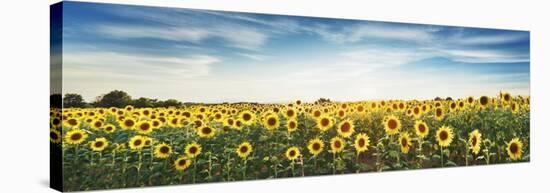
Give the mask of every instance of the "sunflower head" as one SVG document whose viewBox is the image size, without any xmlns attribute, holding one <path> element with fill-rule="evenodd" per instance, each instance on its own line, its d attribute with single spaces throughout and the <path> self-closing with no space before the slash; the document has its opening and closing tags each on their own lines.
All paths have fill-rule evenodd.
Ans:
<svg viewBox="0 0 550 193">
<path fill-rule="evenodd" d="M 439 146 L 443 147 L 447 147 L 452 143 L 454 136 L 453 130 L 450 127 L 446 126 L 441 126 L 437 131 L 435 136 Z"/>
<path fill-rule="evenodd" d="M 300 152 L 298 148 L 299 147 L 293 146 L 289 148 L 288 148 L 285 154 L 286 158 L 291 161 L 293 161 L 299 157 L 300 156 Z"/>
<path fill-rule="evenodd" d="M 479 153 L 481 145 L 482 138 L 480 137 L 482 136 L 478 129 L 473 130 L 475 131 L 470 132 L 469 137 L 468 143 L 469 145 L 469 149 L 471 149 L 473 153 L 477 155 Z"/>
<path fill-rule="evenodd" d="M 386 133 L 391 136 L 397 134 L 401 128 L 401 123 L 399 119 L 395 116 L 393 115 L 389 115 L 384 118 L 383 123 Z"/>
<path fill-rule="evenodd" d="M 69 144 L 76 145 L 80 144 L 85 141 L 88 135 L 87 133 L 82 130 L 78 129 L 75 129 L 68 131 L 65 136 L 65 142 Z"/>
<path fill-rule="evenodd" d="M 99 130 L 102 129 L 103 125 L 104 127 L 104 123 L 103 121 L 99 119 L 96 119 L 92 121 L 91 124 L 91 128 L 95 130 Z"/>
<path fill-rule="evenodd" d="M 50 130 L 50 140 L 52 143 L 59 144 L 61 141 L 61 133 L 57 130 L 53 128 L 51 129 Z"/>
<path fill-rule="evenodd" d="M 251 153 L 253 149 L 252 150 L 252 145 L 248 142 L 242 142 L 236 149 L 236 153 L 237 153 L 239 157 L 244 158 L 248 157 L 250 153 Z"/>
<path fill-rule="evenodd" d="M 489 104 L 491 102 L 489 97 L 487 96 L 481 96 L 478 101 L 480 106 L 483 108 L 487 107 Z"/>
<path fill-rule="evenodd" d="M 360 133 L 358 134 L 357 134 L 354 142 L 354 146 L 358 154 L 359 153 L 369 150 L 368 149 L 368 147 L 370 143 L 370 140 L 368 136 L 364 133 Z"/>
<path fill-rule="evenodd" d="M 445 113 L 442 107 L 437 107 L 434 112 L 436 120 L 440 120 L 439 121 L 443 119 L 445 115 Z"/>
<path fill-rule="evenodd" d="M 520 160 L 523 152 L 523 143 L 518 139 L 520 138 L 514 138 L 508 143 L 507 148 L 507 152 L 511 160 Z"/>
<path fill-rule="evenodd" d="M 297 117 L 297 113 L 295 109 L 290 107 L 284 110 L 284 116 L 288 119 L 292 119 Z"/>
<path fill-rule="evenodd" d="M 80 124 L 80 120 L 76 118 L 69 118 L 64 121 L 64 126 L 70 128 L 77 128 Z"/>
<path fill-rule="evenodd" d="M 132 118 L 128 117 L 126 117 L 121 121 L 120 122 L 120 126 L 124 129 L 129 130 L 134 129 L 136 125 L 136 121 Z"/>
<path fill-rule="evenodd" d="M 314 156 L 316 156 L 322 152 L 324 148 L 324 142 L 319 139 L 320 138 L 316 138 L 314 139 L 313 139 L 308 142 L 308 146 L 307 146 L 310 153 Z"/>
<path fill-rule="evenodd" d="M 108 133 L 113 133 L 116 129 L 116 127 L 112 124 L 107 124 L 103 127 L 103 131 L 104 131 Z"/>
<path fill-rule="evenodd" d="M 277 114 L 268 114 L 267 116 L 263 118 L 263 123 L 264 127 L 268 129 L 268 130 L 272 130 L 276 129 L 280 126 L 280 122 L 279 117 Z"/>
<path fill-rule="evenodd" d="M 130 148 L 130 149 L 135 150 L 141 150 L 145 145 L 145 138 L 143 136 L 137 135 L 133 137 L 127 142 Z"/>
<path fill-rule="evenodd" d="M 179 157 L 179 158 L 175 160 L 174 165 L 175 169 L 181 172 L 185 171 L 191 164 L 192 162 L 193 161 L 185 157 Z"/>
<path fill-rule="evenodd" d="M 330 142 L 332 153 L 338 153 L 343 151 L 345 147 L 345 142 L 342 138 L 338 137 L 333 137 Z"/>
<path fill-rule="evenodd" d="M 193 142 L 185 146 L 185 152 L 187 157 L 192 158 L 196 157 L 201 153 L 202 149 L 201 145 L 196 142 Z"/>
<path fill-rule="evenodd" d="M 317 122 L 317 126 L 321 132 L 324 132 L 329 130 L 334 124 L 334 120 L 333 118 L 326 115 L 322 115 L 315 121 Z"/>
<path fill-rule="evenodd" d="M 339 135 L 345 138 L 348 138 L 353 134 L 354 130 L 354 126 L 353 122 L 349 119 L 347 119 L 343 121 L 338 125 L 337 131 Z"/>
<path fill-rule="evenodd" d="M 107 146 L 108 148 L 109 143 L 106 138 L 102 137 L 96 139 L 90 143 L 90 148 L 94 151 L 99 151 L 97 152 L 103 151 Z"/>
<path fill-rule="evenodd" d="M 155 146 L 154 155 L 157 158 L 164 159 L 169 157 L 172 153 L 172 147 L 167 144 L 163 143 L 162 143 Z"/>
<path fill-rule="evenodd" d="M 143 120 L 138 123 L 136 128 L 138 132 L 138 133 L 143 134 L 150 134 L 152 132 L 153 128 L 153 127 L 150 121 L 144 120 Z"/>
<path fill-rule="evenodd" d="M 242 123 L 246 125 L 251 125 L 255 123 L 256 121 L 256 114 L 249 110 L 244 110 L 246 111 L 242 111 L 239 115 L 239 119 L 243 122 Z"/>
<path fill-rule="evenodd" d="M 399 137 L 399 142 L 400 148 L 402 153 L 408 153 L 410 148 L 412 144 L 411 143 L 411 139 L 408 133 L 404 132 L 405 133 L 401 133 Z"/>
<path fill-rule="evenodd" d="M 424 121 L 420 120 L 416 120 L 414 126 L 416 135 L 421 138 L 425 138 L 429 133 L 429 128 L 427 124 Z"/>
<path fill-rule="evenodd" d="M 216 129 L 212 127 L 206 126 L 202 126 L 204 127 L 201 127 L 196 130 L 199 137 L 204 138 L 210 138 L 214 137 L 216 133 Z"/>
<path fill-rule="evenodd" d="M 287 122 L 286 126 L 289 133 L 296 131 L 298 127 L 298 123 L 296 119 L 288 119 Z"/>
</svg>

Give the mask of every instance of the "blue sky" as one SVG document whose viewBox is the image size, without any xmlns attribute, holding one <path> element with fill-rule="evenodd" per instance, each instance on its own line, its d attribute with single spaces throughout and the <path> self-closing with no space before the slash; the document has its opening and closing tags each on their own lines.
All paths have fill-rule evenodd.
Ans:
<svg viewBox="0 0 550 193">
<path fill-rule="evenodd" d="M 383 99 L 429 99 L 439 96 L 463 97 L 467 96 L 494 95 L 502 89 L 516 95 L 529 95 L 530 36 L 528 31 L 520 31 L 363 21 L 199 10 L 72 2 L 65 2 L 63 22 L 63 63 L 64 93 L 81 93 L 87 101 L 115 89 L 127 91 L 131 96 L 164 99 L 173 98 L 184 101 L 213 103 L 218 102 L 254 101 L 259 102 L 286 102 L 298 99 L 309 101 L 322 97 L 340 101 Z"/>
</svg>

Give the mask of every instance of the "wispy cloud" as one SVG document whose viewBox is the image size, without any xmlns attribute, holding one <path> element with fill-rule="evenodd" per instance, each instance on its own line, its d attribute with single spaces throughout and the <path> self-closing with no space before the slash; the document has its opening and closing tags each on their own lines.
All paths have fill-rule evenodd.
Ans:
<svg viewBox="0 0 550 193">
<path fill-rule="evenodd" d="M 459 62 L 472 63 L 505 63 L 526 62 L 530 62 L 529 53 L 519 52 L 501 51 L 497 50 L 483 49 L 450 49 L 448 50 L 443 50 L 440 52 L 446 53 L 451 60 Z"/>
<path fill-rule="evenodd" d="M 249 59 L 255 60 L 258 61 L 265 61 L 268 57 L 269 56 L 258 54 L 256 54 L 242 53 L 237 54 L 240 55 Z"/>
<path fill-rule="evenodd" d="M 120 38 L 124 39 L 143 38 L 160 39 L 164 40 L 189 42 L 198 44 L 204 41 L 217 38 L 221 39 L 227 43 L 227 46 L 245 49 L 249 49 L 253 50 L 258 48 L 266 42 L 268 36 L 252 28 L 240 26 L 230 26 L 202 27 L 185 26 L 171 27 L 167 26 L 161 27 L 130 25 L 118 25 L 114 24 L 108 25 L 102 24 L 104 25 L 97 26 L 97 32 L 105 37 Z"/>
<path fill-rule="evenodd" d="M 461 45 L 494 45 L 518 42 L 519 41 L 524 41 L 529 39 L 529 33 L 512 33 L 502 34 L 480 35 L 465 35 L 460 33 L 457 35 L 449 37 L 448 43 L 451 43 Z"/>
<path fill-rule="evenodd" d="M 86 71 L 87 74 L 96 74 L 101 76 L 110 75 L 126 77 L 131 76 L 148 78 L 155 77 L 171 78 L 165 76 L 170 76 L 182 78 L 191 78 L 205 76 L 209 75 L 212 65 L 221 61 L 219 58 L 207 55 L 196 55 L 176 57 L 172 56 L 148 56 L 108 52 L 92 52 L 88 53 L 66 53 L 63 58 L 64 70 L 68 76 L 79 76 L 83 74 L 71 70 L 76 70 L 85 68 L 92 71 Z M 105 72 L 111 72 L 106 74 Z"/>
</svg>

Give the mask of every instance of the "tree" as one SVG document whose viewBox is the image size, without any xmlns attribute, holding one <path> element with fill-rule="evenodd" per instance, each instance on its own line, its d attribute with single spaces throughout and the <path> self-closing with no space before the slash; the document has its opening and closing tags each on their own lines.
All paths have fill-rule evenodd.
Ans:
<svg viewBox="0 0 550 193">
<path fill-rule="evenodd" d="M 159 102 L 159 105 L 157 106 L 164 107 L 179 107 L 183 105 L 183 103 L 175 99 L 167 99 L 169 100 Z"/>
<path fill-rule="evenodd" d="M 86 103 L 81 95 L 72 93 L 67 93 L 63 98 L 63 107 L 68 108 L 82 108 L 86 106 Z"/>
<path fill-rule="evenodd" d="M 132 101 L 132 105 L 135 107 L 140 108 L 151 107 L 155 107 L 157 102 L 157 100 L 155 99 L 151 99 L 143 97 L 138 98 L 140 99 L 136 99 Z"/>
<path fill-rule="evenodd" d="M 132 103 L 131 96 L 129 96 L 126 92 L 117 90 L 114 90 L 100 97 L 96 104 L 94 104 L 100 107 L 116 107 L 121 108 L 131 104 Z"/>
</svg>

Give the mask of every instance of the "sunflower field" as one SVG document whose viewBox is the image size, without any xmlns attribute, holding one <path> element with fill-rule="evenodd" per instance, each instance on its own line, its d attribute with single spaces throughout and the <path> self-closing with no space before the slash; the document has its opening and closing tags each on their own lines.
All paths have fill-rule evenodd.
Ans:
<svg viewBox="0 0 550 193">
<path fill-rule="evenodd" d="M 415 100 L 393 100 L 342 102 L 319 101 L 312 103 L 297 101 L 287 104 L 236 103 L 187 105 L 179 108 L 136 108 L 129 106 L 122 108 L 71 108 L 50 110 L 50 142 L 62 151 L 63 185 L 65 191 L 69 191 L 213 182 L 217 182 L 339 174 L 494 164 L 529 161 L 530 96 L 514 96 L 504 91 L 495 96 L 473 96 L 461 99 Z"/>
</svg>

